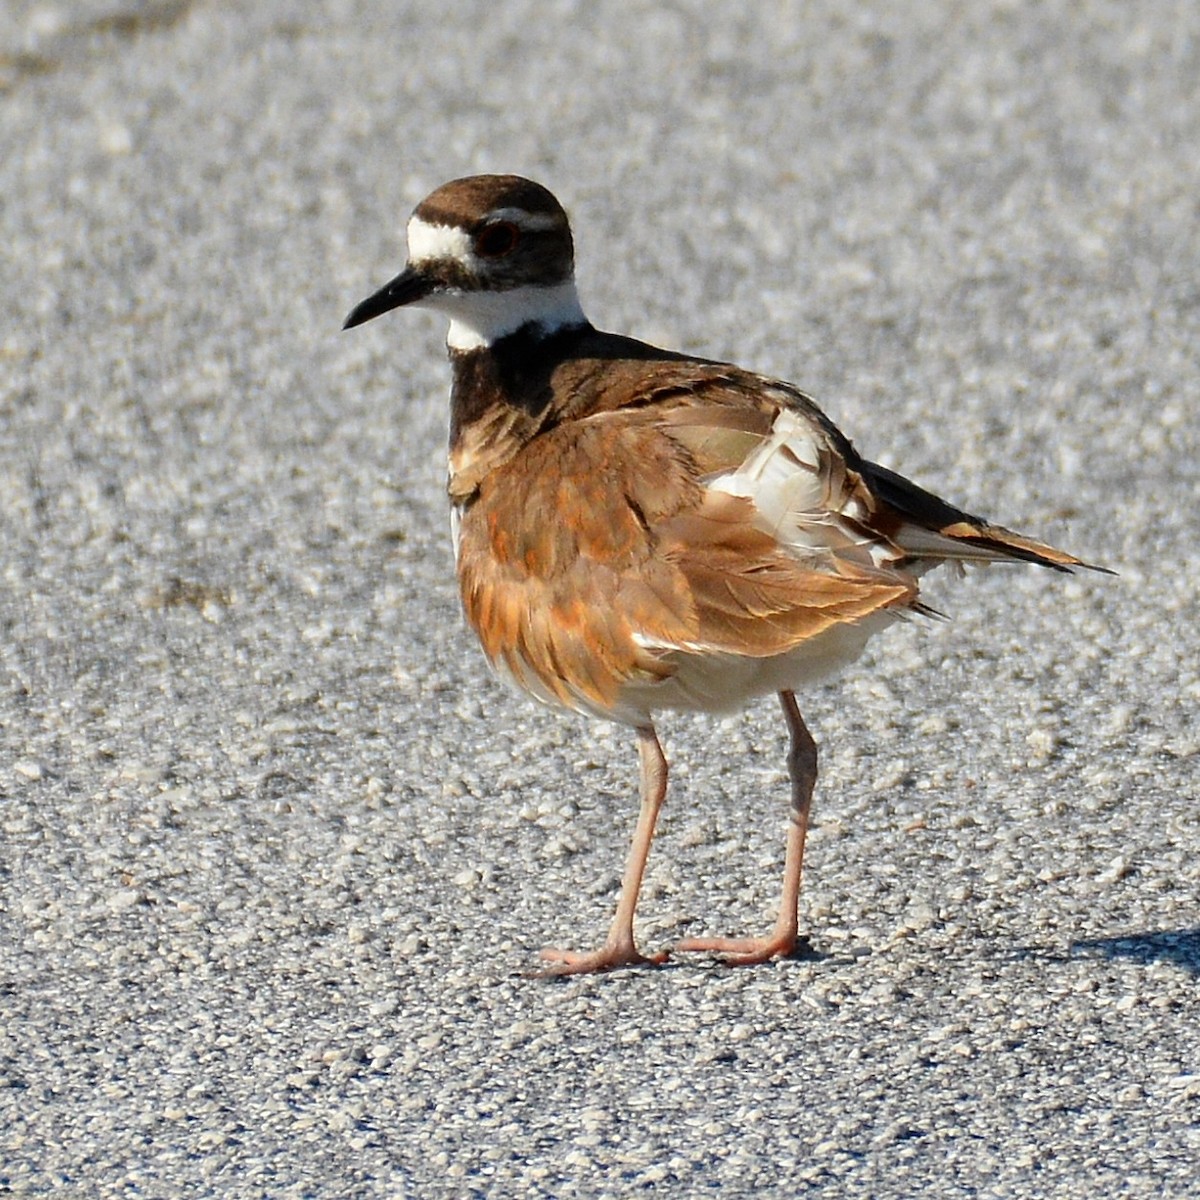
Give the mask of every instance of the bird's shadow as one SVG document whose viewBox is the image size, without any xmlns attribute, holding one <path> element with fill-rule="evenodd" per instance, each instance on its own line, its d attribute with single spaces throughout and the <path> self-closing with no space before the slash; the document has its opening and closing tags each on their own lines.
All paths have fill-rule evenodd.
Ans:
<svg viewBox="0 0 1200 1200">
<path fill-rule="evenodd" d="M 1111 960 L 1121 958 L 1147 965 L 1156 962 L 1167 962 L 1186 970 L 1195 976 L 1200 976 L 1200 927 L 1195 929 L 1138 932 L 1113 937 L 1075 940 L 1071 945 L 1072 954 L 1098 954 Z"/>
</svg>

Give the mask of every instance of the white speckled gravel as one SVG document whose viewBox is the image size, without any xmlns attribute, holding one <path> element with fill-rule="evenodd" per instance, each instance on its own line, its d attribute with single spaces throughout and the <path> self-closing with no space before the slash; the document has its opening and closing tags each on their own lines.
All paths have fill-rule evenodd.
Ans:
<svg viewBox="0 0 1200 1200">
<path fill-rule="evenodd" d="M 499 1196 L 1182 1197 L 1195 1194 L 1200 1150 L 1200 634 L 1197 199 L 1200 183 L 1200 9 L 1107 2 L 656 4 L 7 0 L 0 8 L 0 622 L 0 1193 L 25 1196 L 334 1198 Z M 537 710 L 489 681 L 458 615 L 442 489 L 446 375 L 437 320 L 403 315 L 342 336 L 343 314 L 401 265 L 400 227 L 411 205 L 445 178 L 485 169 L 522 171 L 552 186 L 575 216 L 584 300 L 604 326 L 781 374 L 811 389 L 864 450 L 957 501 L 1120 570 L 1119 579 L 996 570 L 930 580 L 930 601 L 955 619 L 892 630 L 847 677 L 801 698 L 824 756 L 802 910 L 816 956 L 738 973 L 704 962 L 551 983 L 525 977 L 540 944 L 587 944 L 603 936 L 634 816 L 636 753 L 626 733 Z M 664 720 L 673 783 L 639 918 L 644 943 L 766 927 L 779 883 L 786 787 L 783 724 L 769 702 L 736 720 Z"/>
</svg>

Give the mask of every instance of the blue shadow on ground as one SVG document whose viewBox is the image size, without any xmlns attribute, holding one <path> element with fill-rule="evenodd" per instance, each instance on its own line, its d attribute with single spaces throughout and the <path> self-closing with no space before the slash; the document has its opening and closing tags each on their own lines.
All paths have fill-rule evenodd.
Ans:
<svg viewBox="0 0 1200 1200">
<path fill-rule="evenodd" d="M 1073 953 L 1093 953 L 1112 959 L 1122 958 L 1145 964 L 1156 962 L 1167 962 L 1183 968 L 1195 976 L 1200 976 L 1200 928 L 1188 930 L 1132 933 L 1113 937 L 1073 941 L 1071 948 Z"/>
</svg>

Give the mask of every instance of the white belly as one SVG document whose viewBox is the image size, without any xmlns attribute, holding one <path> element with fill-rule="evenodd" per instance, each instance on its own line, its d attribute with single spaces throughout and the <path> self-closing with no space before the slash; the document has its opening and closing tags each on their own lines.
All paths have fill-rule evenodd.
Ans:
<svg viewBox="0 0 1200 1200">
<path fill-rule="evenodd" d="M 627 685 L 622 691 L 622 708 L 648 714 L 664 709 L 720 713 L 736 711 L 758 696 L 785 690 L 798 690 L 842 670 L 861 655 L 870 637 L 902 617 L 900 611 L 892 609 L 878 612 L 858 622 L 837 625 L 781 656 L 762 658 L 711 652 L 703 653 L 671 652 L 666 660 L 676 671 L 670 679 L 651 685 Z"/>
</svg>

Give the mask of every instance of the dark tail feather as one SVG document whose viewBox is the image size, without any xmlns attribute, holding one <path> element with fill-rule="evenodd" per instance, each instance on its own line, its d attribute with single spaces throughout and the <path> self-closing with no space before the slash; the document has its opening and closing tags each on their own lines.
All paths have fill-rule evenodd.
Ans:
<svg viewBox="0 0 1200 1200">
<path fill-rule="evenodd" d="M 932 558 L 982 562 L 1001 561 L 1027 562 L 1068 573 L 1076 567 L 1115 575 L 1110 569 L 1091 564 L 1049 545 L 968 514 L 890 470 L 873 463 L 864 462 L 862 466 L 870 491 L 899 515 L 901 526 L 893 536 L 896 543 L 915 558 Z"/>
</svg>

